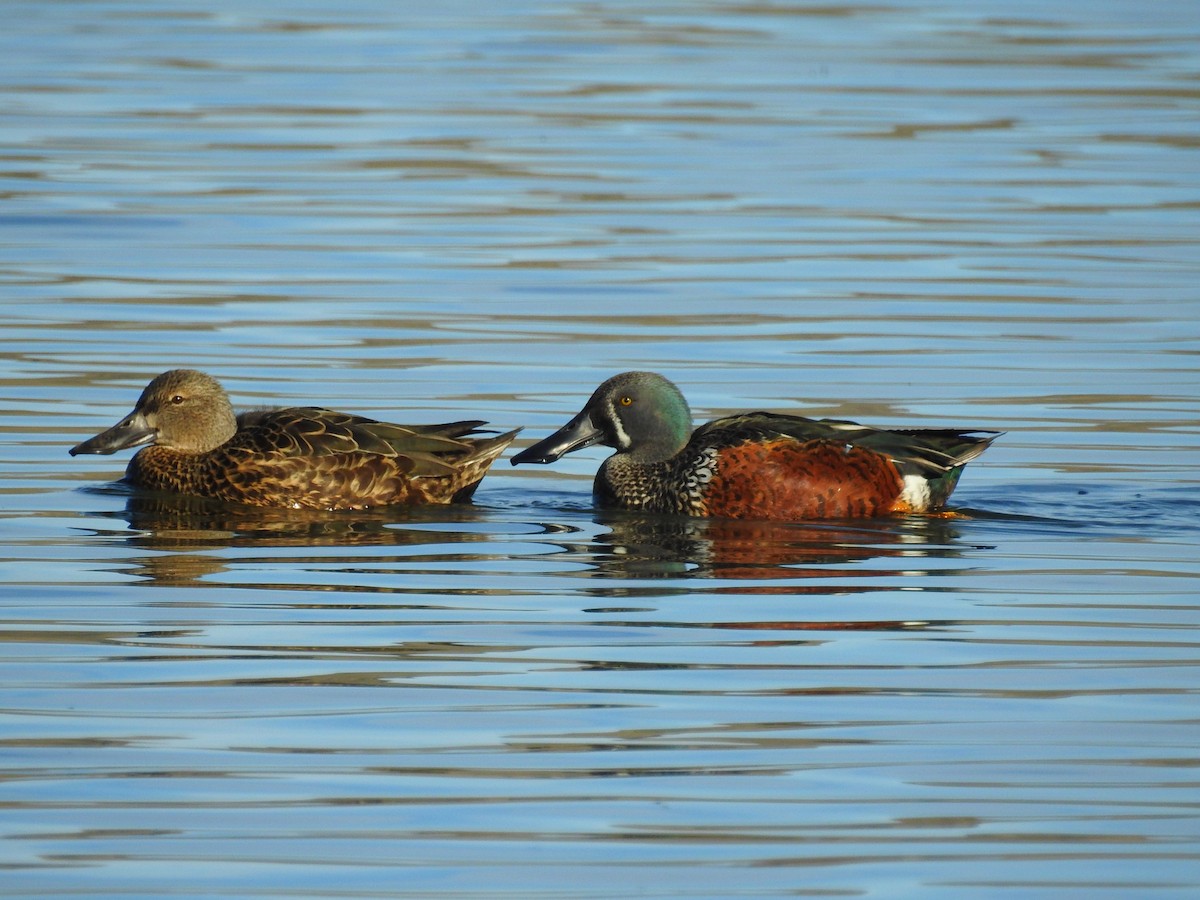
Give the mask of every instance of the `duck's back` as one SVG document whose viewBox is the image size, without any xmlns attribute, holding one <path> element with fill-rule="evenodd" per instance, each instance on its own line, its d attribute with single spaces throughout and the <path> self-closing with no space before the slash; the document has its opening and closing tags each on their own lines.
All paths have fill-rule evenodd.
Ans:
<svg viewBox="0 0 1200 900">
<path fill-rule="evenodd" d="M 132 460 L 125 478 L 142 487 L 197 495 L 260 506 L 326 509 L 355 509 L 382 505 L 444 503 L 467 499 L 495 459 L 511 441 L 516 432 L 490 437 L 470 437 L 481 422 L 470 421 L 430 426 L 401 426 L 311 406 L 248 412 L 238 418 L 238 430 L 229 441 L 206 453 L 188 454 L 157 445 L 144 448 Z"/>
<path fill-rule="evenodd" d="M 792 520 L 871 517 L 900 512 L 923 512 L 940 507 L 947 500 L 965 463 L 979 455 L 996 436 L 994 432 L 971 433 L 941 429 L 885 431 L 847 422 L 756 412 L 720 418 L 697 429 L 682 452 L 667 462 L 641 466 L 618 454 L 608 460 L 597 477 L 596 494 L 601 502 L 653 511 L 708 516 Z"/>
</svg>

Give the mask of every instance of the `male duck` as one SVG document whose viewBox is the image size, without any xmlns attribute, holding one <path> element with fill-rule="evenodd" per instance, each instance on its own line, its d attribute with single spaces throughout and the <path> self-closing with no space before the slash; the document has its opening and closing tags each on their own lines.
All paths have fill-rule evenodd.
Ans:
<svg viewBox="0 0 1200 900">
<path fill-rule="evenodd" d="M 314 407 L 297 407 L 247 412 L 236 417 L 226 393 L 215 379 L 199 371 L 178 368 L 159 375 L 145 388 L 134 410 L 113 427 L 72 448 L 69 454 L 105 454 L 146 444 L 130 461 L 124 480 L 142 488 L 215 498 L 257 506 L 320 509 L 358 509 L 391 504 L 442 504 L 469 499 L 493 462 L 516 436 L 516 431 L 489 437 L 470 437 L 483 422 L 467 421 L 428 426 L 402 426 Z"/>
<path fill-rule="evenodd" d="M 895 513 L 924 512 L 940 509 L 951 493 L 965 464 L 980 455 L 1000 432 L 933 429 L 878 430 L 851 422 L 755 412 L 724 417 L 692 430 L 691 411 L 678 388 L 661 375 L 630 371 L 603 382 L 579 414 L 554 434 L 513 457 L 511 463 L 550 463 L 570 452 L 598 443 L 617 449 L 601 466 L 593 486 L 598 505 L 661 513 L 783 520 L 872 517 Z"/>
</svg>

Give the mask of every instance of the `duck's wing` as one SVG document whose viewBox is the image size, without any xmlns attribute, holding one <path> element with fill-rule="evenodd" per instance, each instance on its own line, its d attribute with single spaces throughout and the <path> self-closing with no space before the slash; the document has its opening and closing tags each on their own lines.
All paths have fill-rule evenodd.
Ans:
<svg viewBox="0 0 1200 900">
<path fill-rule="evenodd" d="M 282 409 L 253 411 L 239 416 L 239 431 L 235 440 L 257 452 L 314 458 L 353 453 L 360 453 L 406 459 L 408 472 L 414 475 L 434 475 L 454 473 L 465 462 L 475 458 L 484 446 L 490 447 L 506 436 L 505 447 L 515 434 L 486 438 L 471 437 L 485 422 L 472 420 L 432 425 L 401 425 L 316 407 L 292 407 Z"/>
<path fill-rule="evenodd" d="M 879 429 L 844 420 L 818 419 L 764 412 L 752 412 L 721 418 L 700 427 L 693 436 L 694 442 L 717 443 L 788 438 L 800 441 L 825 441 L 855 446 L 887 456 L 895 461 L 902 469 L 909 468 L 927 475 L 939 475 L 966 464 L 980 455 L 1002 432 L 985 430 L 929 429 Z"/>
</svg>

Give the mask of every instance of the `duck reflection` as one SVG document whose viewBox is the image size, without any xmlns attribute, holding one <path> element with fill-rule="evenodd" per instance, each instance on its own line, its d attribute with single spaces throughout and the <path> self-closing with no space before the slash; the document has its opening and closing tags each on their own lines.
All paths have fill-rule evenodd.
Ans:
<svg viewBox="0 0 1200 900">
<path fill-rule="evenodd" d="M 383 507 L 376 509 L 349 511 L 266 509 L 191 496 L 140 492 L 129 497 L 125 509 L 119 514 L 139 536 L 133 539 L 138 544 L 159 549 L 201 548 L 215 545 L 296 546 L 381 545 L 418 543 L 425 532 L 412 533 L 391 527 L 397 523 L 464 523 L 478 521 L 485 515 L 479 508 L 465 505 L 429 507 Z M 463 534 L 463 540 L 479 539 L 477 535 Z M 445 541 L 445 535 L 436 535 L 436 540 Z"/>
<path fill-rule="evenodd" d="M 614 512 L 601 515 L 595 520 L 610 530 L 596 537 L 595 576 L 617 578 L 711 578 L 789 582 L 781 591 L 795 594 L 797 579 L 861 578 L 916 568 L 915 557 L 957 557 L 959 533 L 951 518 L 920 516 L 838 522 L 786 522 L 715 518 L 709 519 Z M 885 568 L 863 564 L 879 558 L 896 560 L 897 566 Z"/>
<path fill-rule="evenodd" d="M 599 583 L 588 592 L 611 602 L 591 611 L 611 614 L 646 610 L 645 599 L 663 593 L 729 596 L 732 602 L 722 608 L 747 611 L 748 617 L 691 623 L 688 627 L 757 632 L 863 631 L 909 631 L 945 628 L 952 622 L 913 619 L 907 602 L 895 607 L 905 612 L 896 618 L 852 617 L 854 606 L 801 604 L 794 607 L 797 616 L 756 618 L 750 610 L 781 607 L 756 607 L 733 602 L 733 598 L 754 595 L 823 598 L 870 592 L 912 590 L 915 576 L 946 575 L 959 570 L 940 561 L 960 557 L 965 550 L 955 518 L 916 516 L 854 521 L 788 522 L 688 518 L 612 512 L 595 519 L 608 530 L 593 538 L 588 551 L 592 563 L 591 576 L 611 581 Z M 776 635 L 754 640 L 753 644 L 797 643 Z M 663 581 L 661 588 L 651 587 L 655 580 Z"/>
<path fill-rule="evenodd" d="M 229 570 L 229 558 L 221 552 L 230 548 L 252 548 L 265 551 L 284 548 L 319 548 L 406 547 L 487 541 L 491 536 L 455 526 L 485 519 L 487 512 L 478 506 L 394 507 L 355 511 L 323 511 L 262 508 L 193 496 L 137 490 L 128 496 L 124 509 L 106 514 L 127 522 L 129 534 L 125 541 L 132 549 L 168 552 L 131 557 L 132 573 L 160 585 L 200 585 L 206 578 Z M 329 563 L 330 556 L 314 556 L 311 561 Z M 288 557 L 291 563 L 304 564 L 306 557 Z M 406 553 L 406 561 L 415 559 Z"/>
<path fill-rule="evenodd" d="M 127 547 L 139 552 L 128 554 L 129 572 L 157 585 L 215 585 L 234 567 L 260 575 L 284 572 L 280 585 L 254 580 L 255 587 L 403 593 L 427 575 L 450 580 L 437 590 L 475 594 L 523 591 L 507 579 L 531 558 L 556 570 L 551 574 L 593 581 L 581 593 L 610 599 L 660 593 L 844 594 L 912 587 L 914 575 L 943 575 L 957 570 L 938 561 L 963 555 L 959 519 L 923 516 L 805 523 L 655 515 L 620 510 L 564 513 L 536 522 L 477 506 L 412 507 L 333 512 L 248 507 L 205 498 L 137 491 L 127 496 L 124 509 L 108 514 L 128 523 Z M 501 549 L 497 541 L 516 533 L 531 557 L 515 556 L 513 544 Z M 386 549 L 365 555 L 357 551 L 371 546 Z M 310 583 L 296 580 L 297 572 L 313 576 Z M 559 552 L 546 554 L 548 544 Z"/>
<path fill-rule="evenodd" d="M 247 544 L 283 546 L 338 543 L 370 544 L 388 541 L 384 518 L 370 511 L 341 514 L 279 509 L 263 509 L 191 496 L 151 493 L 130 496 L 122 515 L 136 534 L 130 541 L 136 545 L 157 549 L 199 549 L 215 546 L 234 546 Z"/>
</svg>

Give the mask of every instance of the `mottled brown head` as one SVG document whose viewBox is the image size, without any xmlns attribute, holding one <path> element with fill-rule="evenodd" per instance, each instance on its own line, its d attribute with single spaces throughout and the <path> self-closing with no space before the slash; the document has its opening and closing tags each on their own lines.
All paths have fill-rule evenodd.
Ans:
<svg viewBox="0 0 1200 900">
<path fill-rule="evenodd" d="M 111 428 L 71 449 L 70 454 L 109 454 L 132 447 L 153 444 L 185 453 L 203 453 L 222 445 L 236 433 L 237 423 L 232 406 L 224 390 L 214 378 L 195 370 L 177 369 L 165 372 L 152 380 L 142 393 L 134 410 Z"/>
</svg>

